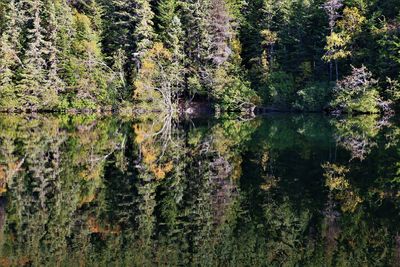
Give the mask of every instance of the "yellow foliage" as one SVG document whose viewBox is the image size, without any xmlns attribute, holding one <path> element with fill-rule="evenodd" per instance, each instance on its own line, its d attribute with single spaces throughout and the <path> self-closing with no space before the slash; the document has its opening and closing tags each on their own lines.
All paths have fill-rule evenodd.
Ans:
<svg viewBox="0 0 400 267">
<path fill-rule="evenodd" d="M 263 39 L 262 44 L 265 45 L 271 45 L 277 42 L 278 38 L 277 33 L 269 30 L 270 29 L 265 29 L 260 32 L 260 33 Z"/>
<path fill-rule="evenodd" d="M 79 206 L 83 206 L 84 204 L 91 203 L 94 199 L 95 201 L 96 195 L 94 194 L 89 195 L 84 197 L 82 197 L 84 198 L 80 201 Z"/>
<path fill-rule="evenodd" d="M 142 150 L 142 152 L 144 160 L 145 163 L 150 164 L 154 162 L 157 158 L 156 151 L 152 150 L 150 146 L 150 148 L 146 147 L 143 147 Z"/>
<path fill-rule="evenodd" d="M 329 188 L 331 190 L 339 190 L 348 189 L 350 186 L 349 182 L 347 181 L 345 176 L 349 171 L 349 169 L 343 166 L 338 165 L 329 163 L 327 163 L 322 165 L 322 166 L 325 171 L 324 176 L 326 179 L 326 184 Z"/>
<path fill-rule="evenodd" d="M 360 14 L 360 12 L 358 8 L 354 7 L 346 7 L 343 11 L 343 17 L 337 24 L 340 29 L 350 35 L 354 35 L 362 31 L 361 30 L 362 25 L 366 20 L 366 18 Z"/>
<path fill-rule="evenodd" d="M 323 56 L 323 59 L 329 62 L 329 61 L 341 59 L 345 58 L 351 55 L 351 52 L 347 50 L 347 46 L 350 42 L 350 36 L 346 35 L 340 34 L 334 32 L 329 36 L 327 36 L 327 44 L 324 49 L 328 52 Z"/>
<path fill-rule="evenodd" d="M 280 180 L 281 179 L 271 175 L 265 175 L 267 176 L 263 176 L 263 180 L 264 179 L 267 181 L 260 185 L 260 188 L 265 191 L 267 191 L 278 186 L 278 183 Z"/>
<path fill-rule="evenodd" d="M 146 75 L 153 73 L 156 67 L 156 66 L 155 62 L 149 59 L 145 59 L 147 60 L 143 60 L 142 63 L 141 73 L 144 74 L 148 74 Z"/>
<path fill-rule="evenodd" d="M 164 165 L 165 172 L 167 172 L 167 173 L 172 171 L 173 167 L 173 163 L 174 162 L 170 161 L 168 163 Z"/>
<path fill-rule="evenodd" d="M 134 92 L 134 98 L 138 100 L 143 102 L 150 101 L 154 103 L 160 103 L 162 102 L 155 99 L 161 98 L 161 94 L 155 89 L 160 86 L 160 78 L 165 70 L 166 69 L 161 66 L 170 64 L 172 59 L 172 55 L 170 51 L 164 47 L 163 43 L 156 42 L 151 49 L 147 51 L 141 60 L 141 67 L 138 72 L 137 76 L 133 83 L 135 91 Z"/>
<path fill-rule="evenodd" d="M 343 206 L 342 204 L 341 209 L 343 212 L 354 212 L 359 204 L 362 203 L 362 199 L 352 191 L 348 191 L 343 194 L 339 196 L 339 200 L 340 198 L 343 202 Z"/>
</svg>

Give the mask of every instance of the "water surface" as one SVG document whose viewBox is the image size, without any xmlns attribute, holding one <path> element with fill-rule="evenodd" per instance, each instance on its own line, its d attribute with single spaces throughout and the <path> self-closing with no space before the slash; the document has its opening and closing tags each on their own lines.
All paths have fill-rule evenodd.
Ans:
<svg viewBox="0 0 400 267">
<path fill-rule="evenodd" d="M 400 144 L 400 125 L 395 118 L 382 118 L 378 116 L 364 116 L 341 118 L 332 118 L 319 115 L 282 115 L 278 114 L 247 120 L 237 118 L 189 120 L 177 122 L 167 117 L 143 121 L 94 116 L 0 115 L 0 266 L 146 266 L 155 265 L 188 266 L 398 266 L 400 261 Z"/>
</svg>

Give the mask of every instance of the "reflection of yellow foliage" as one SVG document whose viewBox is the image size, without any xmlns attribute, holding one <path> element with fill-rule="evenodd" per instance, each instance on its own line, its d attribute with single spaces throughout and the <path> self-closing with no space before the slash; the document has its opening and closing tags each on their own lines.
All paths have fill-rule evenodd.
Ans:
<svg viewBox="0 0 400 267">
<path fill-rule="evenodd" d="M 20 165 L 21 162 L 17 162 L 11 161 L 4 165 L 0 165 L 0 195 L 6 192 L 7 190 L 7 185 L 8 179 L 10 179 L 12 175 L 16 174 L 19 171 Z"/>
<path fill-rule="evenodd" d="M 156 180 L 161 180 L 165 178 L 167 174 L 172 171 L 173 167 L 173 160 L 166 163 L 159 163 L 158 161 L 161 155 L 161 149 L 160 144 L 157 143 L 156 136 L 153 134 L 158 131 L 162 128 L 162 124 L 153 124 L 144 122 L 142 123 L 138 123 L 133 126 L 136 137 L 135 139 L 136 143 L 141 145 L 141 150 L 143 158 L 143 163 L 148 169 L 154 175 Z"/>
<path fill-rule="evenodd" d="M 5 167 L 0 165 L 0 183 L 4 183 L 5 182 L 7 177 L 6 174 Z"/>
<path fill-rule="evenodd" d="M 7 188 L 5 187 L 1 187 L 0 190 L 0 195 L 1 195 L 6 192 L 7 192 Z"/>
<path fill-rule="evenodd" d="M 262 155 L 261 158 L 261 167 L 265 170 L 266 170 L 268 162 L 270 158 L 269 153 L 269 151 L 266 147 L 265 150 Z"/>
<path fill-rule="evenodd" d="M 91 233 L 100 234 L 119 234 L 121 231 L 120 227 L 118 226 L 114 228 L 111 228 L 113 227 L 107 225 L 107 226 L 102 227 L 97 221 L 95 217 L 92 216 L 88 218 L 87 224 L 88 228 Z"/>
<path fill-rule="evenodd" d="M 350 185 L 345 176 L 349 171 L 349 169 L 343 166 L 327 163 L 328 164 L 323 164 L 322 166 L 325 170 L 324 176 L 326 179 L 326 184 L 332 192 L 333 189 L 334 190 L 341 190 L 348 189 Z"/>
<path fill-rule="evenodd" d="M 326 183 L 330 190 L 341 190 L 349 188 L 349 182 L 344 178 L 346 177 L 331 177 L 326 180 Z"/>
<path fill-rule="evenodd" d="M 346 191 L 341 194 L 338 195 L 338 198 L 340 201 L 341 199 L 343 204 L 342 204 L 341 208 L 343 212 L 354 212 L 358 205 L 358 204 L 362 203 L 362 199 L 354 192 L 352 191 Z"/>
<path fill-rule="evenodd" d="M 267 191 L 273 188 L 277 187 L 278 183 L 280 180 L 281 179 L 274 176 L 270 175 L 267 175 L 262 177 L 267 181 L 260 185 L 261 190 Z"/>
<path fill-rule="evenodd" d="M 11 266 L 28 266 L 28 264 L 32 261 L 26 256 L 20 258 L 14 259 L 16 258 L 11 259 L 6 257 L 0 258 L 0 266 L 6 267 Z"/>
<path fill-rule="evenodd" d="M 94 199 L 95 201 L 96 195 L 94 194 L 89 195 L 84 197 L 83 198 L 80 202 L 80 205 L 78 206 L 83 206 L 84 204 L 91 203 Z"/>
<path fill-rule="evenodd" d="M 234 180 L 236 180 L 240 178 L 242 174 L 242 160 L 241 156 L 237 155 L 236 155 L 232 161 L 233 166 L 233 170 L 231 174 L 231 178 Z"/>
<path fill-rule="evenodd" d="M 338 165 L 331 163 L 327 163 L 322 165 L 322 166 L 325 171 L 324 176 L 326 179 L 326 185 L 330 191 L 334 192 L 336 199 L 342 202 L 341 208 L 343 212 L 354 212 L 358 205 L 358 204 L 362 203 L 362 200 L 356 193 L 352 188 L 349 182 L 346 178 L 346 174 L 351 170 L 343 166 Z"/>
</svg>

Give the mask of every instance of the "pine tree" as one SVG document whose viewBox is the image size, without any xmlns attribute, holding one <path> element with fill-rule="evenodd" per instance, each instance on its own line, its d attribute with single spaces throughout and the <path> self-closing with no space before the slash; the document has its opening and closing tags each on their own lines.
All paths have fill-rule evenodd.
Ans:
<svg viewBox="0 0 400 267">
<path fill-rule="evenodd" d="M 11 68 L 13 64 L 14 59 L 16 52 L 12 48 L 10 44 L 8 35 L 4 32 L 0 39 L 0 103 L 1 109 L 5 109 L 12 108 L 16 103 L 12 104 L 11 101 L 16 99 L 15 95 L 13 91 L 13 71 Z"/>
<path fill-rule="evenodd" d="M 182 91 L 184 74 L 184 63 L 185 59 L 184 50 L 184 32 L 182 28 L 182 24 L 177 8 L 178 8 L 178 4 L 176 0 L 161 0 L 158 6 L 157 24 L 159 32 L 158 35 L 159 39 L 163 42 L 164 46 L 171 51 L 172 56 L 170 70 L 170 80 L 176 96 Z"/>
<path fill-rule="evenodd" d="M 183 27 L 185 31 L 186 38 L 185 39 L 185 53 L 188 61 L 186 62 L 188 70 L 187 86 L 190 91 L 188 93 L 207 93 L 207 88 L 210 84 L 212 80 L 211 76 L 209 54 L 211 46 L 210 25 L 209 17 L 211 4 L 210 0 L 185 0 L 183 3 Z"/>
<path fill-rule="evenodd" d="M 160 39 L 162 41 L 167 44 L 169 42 L 169 38 L 168 33 L 169 31 L 173 30 L 171 24 L 177 15 L 178 1 L 176 0 L 162 0 L 158 3 L 157 8 L 157 17 L 156 15 L 157 23 L 157 32 Z"/>
<path fill-rule="evenodd" d="M 20 62 L 18 55 L 20 44 L 19 45 L 20 27 L 19 22 L 20 16 L 20 12 L 18 12 L 18 7 L 14 0 L 10 0 L 8 4 L 5 7 L 5 22 L 4 30 L 0 37 L 0 106 L 4 109 L 16 108 L 18 106 L 17 99 L 14 88 L 15 70 Z"/>
<path fill-rule="evenodd" d="M 63 82 L 59 76 L 59 50 L 57 46 L 58 36 L 58 26 L 56 8 L 54 2 L 50 0 L 46 2 L 46 8 L 48 20 L 48 35 L 46 51 L 48 54 L 48 71 L 46 79 L 46 92 L 44 97 L 46 98 L 45 103 L 51 103 L 55 106 L 58 101 L 58 94 L 63 90 L 65 86 Z"/>
<path fill-rule="evenodd" d="M 103 17 L 104 25 L 104 29 L 102 37 L 102 42 L 108 61 L 112 60 L 111 65 L 119 64 L 117 55 L 124 55 L 126 58 L 122 67 L 124 80 L 128 80 L 132 77 L 135 42 L 133 37 L 135 26 L 135 18 L 134 13 L 136 0 L 102 0 L 101 2 L 105 10 Z M 126 99 L 126 93 L 129 89 L 129 83 L 123 83 L 123 92 L 118 93 Z"/>
<path fill-rule="evenodd" d="M 148 0 L 136 0 L 133 11 L 135 20 L 135 27 L 132 38 L 135 43 L 134 56 L 135 65 L 137 70 L 139 70 L 141 65 L 140 61 L 148 50 L 152 47 L 154 41 L 155 35 L 154 31 L 153 22 L 154 14 L 151 8 L 150 1 Z"/>
<path fill-rule="evenodd" d="M 26 108 L 35 110 L 44 108 L 51 103 L 42 102 L 41 100 L 44 95 L 44 91 L 46 72 L 45 74 L 46 66 L 45 56 L 46 52 L 45 49 L 46 43 L 44 36 L 47 34 L 44 30 L 41 17 L 43 9 L 42 4 L 40 0 L 26 0 L 25 4 L 28 5 L 26 26 L 32 25 L 32 27 L 27 30 L 27 47 L 23 59 L 23 64 L 20 75 L 20 80 L 17 87 L 18 93 L 18 97 L 20 97 L 22 108 Z"/>
</svg>

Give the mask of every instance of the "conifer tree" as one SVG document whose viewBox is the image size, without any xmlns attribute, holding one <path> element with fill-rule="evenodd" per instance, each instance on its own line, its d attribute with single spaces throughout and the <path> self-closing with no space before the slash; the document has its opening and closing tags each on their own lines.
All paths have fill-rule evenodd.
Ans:
<svg viewBox="0 0 400 267">
<path fill-rule="evenodd" d="M 46 51 L 48 54 L 47 62 L 48 60 L 48 70 L 46 80 L 45 93 L 44 98 L 46 98 L 45 102 L 53 103 L 53 105 L 57 104 L 59 92 L 63 90 L 65 86 L 63 82 L 59 76 L 59 50 L 57 46 L 58 34 L 58 24 L 56 16 L 56 9 L 54 1 L 46 1 L 46 11 L 48 20 L 47 24 L 47 28 L 48 36 L 46 44 Z"/>
<path fill-rule="evenodd" d="M 154 31 L 153 22 L 154 14 L 151 8 L 150 1 L 148 0 L 136 0 L 134 7 L 135 29 L 134 29 L 132 38 L 135 43 L 134 55 L 136 68 L 138 70 L 140 67 L 140 61 L 148 50 L 152 47 L 154 41 L 155 35 Z"/>
<path fill-rule="evenodd" d="M 18 12 L 18 7 L 15 0 L 10 0 L 5 7 L 4 25 L 4 30 L 0 37 L 0 105 L 2 109 L 16 108 L 18 104 L 14 88 L 15 70 L 20 62 L 19 56 L 18 54 L 20 46 L 19 42 L 20 30 L 19 20 L 20 18 L 20 12 Z"/>
<path fill-rule="evenodd" d="M 172 86 L 175 88 L 175 92 L 178 94 L 182 91 L 184 74 L 184 63 L 185 59 L 184 50 L 184 32 L 182 28 L 182 23 L 178 11 L 178 4 L 176 0 L 163 0 L 159 2 L 158 10 L 158 14 L 157 16 L 159 33 L 158 34 L 159 39 L 161 40 L 166 48 L 170 50 L 171 54 L 171 59 L 170 78 Z"/>
<path fill-rule="evenodd" d="M 135 28 L 135 18 L 134 13 L 136 0 L 110 0 L 112 1 L 104 0 L 100 1 L 104 7 L 103 21 L 107 22 L 103 24 L 104 30 L 102 36 L 103 51 L 106 53 L 107 61 L 111 61 L 111 65 L 115 66 L 121 63 L 121 57 L 125 58 L 122 68 L 118 70 L 123 77 L 123 80 L 130 80 L 132 77 L 135 42 L 132 36 Z M 130 83 L 122 82 L 122 91 L 118 94 L 127 100 L 132 95 L 126 93 L 130 91 L 129 88 Z"/>
<path fill-rule="evenodd" d="M 46 50 L 46 42 L 44 37 L 47 33 L 44 30 L 42 19 L 43 6 L 40 0 L 26 0 L 25 4 L 30 7 L 27 10 L 27 18 L 25 26 L 33 25 L 27 31 L 27 45 L 23 60 L 23 64 L 20 75 L 20 80 L 17 87 L 18 93 L 21 103 L 23 109 L 27 108 L 35 110 L 43 108 L 52 103 L 46 103 L 41 101 L 44 94 L 46 64 L 45 58 Z"/>
<path fill-rule="evenodd" d="M 183 5 L 184 18 L 183 23 L 186 35 L 185 42 L 185 51 L 188 61 L 187 63 L 190 67 L 190 72 L 188 75 L 188 88 L 193 92 L 204 91 L 204 87 L 210 84 L 211 80 L 209 56 L 211 42 L 211 38 L 209 30 L 210 28 L 210 23 L 209 16 L 211 4 L 210 0 L 184 0 Z"/>
<path fill-rule="evenodd" d="M 105 9 L 105 12 L 103 16 L 103 20 L 108 22 L 104 24 L 104 31 L 103 35 L 104 50 L 109 54 L 115 53 L 118 49 L 122 49 L 126 52 L 128 52 L 134 48 L 134 43 L 131 37 L 132 36 L 135 23 L 134 11 L 135 7 L 135 0 L 115 0 L 107 1 L 105 0 L 101 2 Z"/>
<path fill-rule="evenodd" d="M 171 23 L 172 23 L 175 17 L 177 17 L 178 1 L 176 0 L 162 0 L 158 3 L 157 8 L 157 17 L 156 15 L 157 23 L 158 37 L 166 44 L 169 40 L 168 32 L 170 31 L 172 27 Z"/>
</svg>

